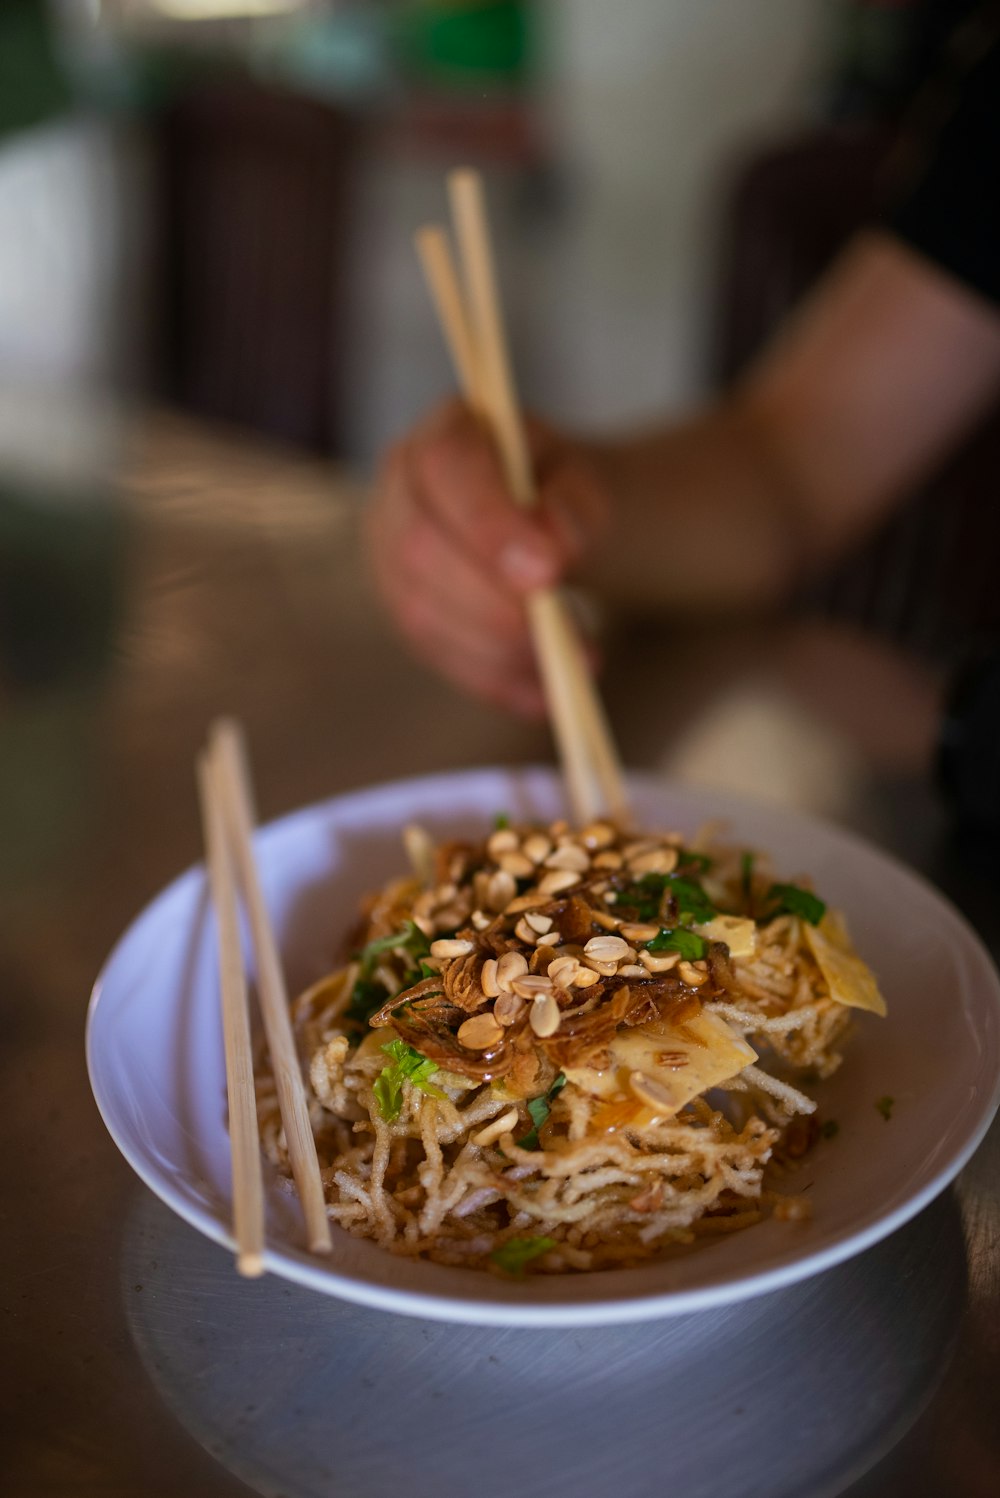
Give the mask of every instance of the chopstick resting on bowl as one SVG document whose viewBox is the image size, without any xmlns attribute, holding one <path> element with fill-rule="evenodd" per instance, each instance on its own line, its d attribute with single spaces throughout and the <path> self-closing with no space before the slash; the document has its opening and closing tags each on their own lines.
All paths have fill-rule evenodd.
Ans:
<svg viewBox="0 0 1000 1498">
<path fill-rule="evenodd" d="M 537 488 L 509 359 L 497 286 L 481 179 L 477 172 L 464 169 L 449 174 L 448 186 L 465 287 L 457 274 L 447 235 L 440 226 L 428 225 L 416 232 L 415 244 L 464 398 L 491 431 L 513 501 L 529 507 L 537 502 Z M 552 588 L 535 589 L 527 598 L 529 621 L 573 815 L 580 824 L 607 813 L 622 821 L 627 815 L 628 803 L 619 758 L 573 621 L 562 595 Z"/>
<path fill-rule="evenodd" d="M 197 776 L 208 877 L 218 930 L 218 960 L 227 1086 L 233 1191 L 233 1229 L 237 1247 L 236 1269 L 246 1277 L 263 1274 L 264 1220 L 259 1127 L 256 1106 L 246 978 L 240 942 L 235 878 L 225 830 L 213 761 L 205 751 L 197 759 Z"/>
<path fill-rule="evenodd" d="M 288 998 L 278 949 L 259 878 L 252 846 L 253 798 L 241 731 L 232 720 L 217 720 L 210 730 L 208 750 L 199 758 L 199 778 L 210 880 L 218 920 L 220 979 L 233 1160 L 234 1232 L 237 1242 L 237 1266 L 244 1275 L 262 1272 L 263 1222 L 260 1143 L 257 1120 L 246 990 L 235 893 L 239 885 L 247 911 L 256 956 L 258 999 L 273 1070 L 290 1163 L 305 1218 L 307 1243 L 313 1253 L 330 1253 L 332 1241 L 305 1090 L 289 1016 Z"/>
</svg>

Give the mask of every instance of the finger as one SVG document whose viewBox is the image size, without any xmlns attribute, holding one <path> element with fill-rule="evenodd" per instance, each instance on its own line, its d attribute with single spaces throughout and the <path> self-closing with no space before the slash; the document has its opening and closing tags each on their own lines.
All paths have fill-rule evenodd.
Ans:
<svg viewBox="0 0 1000 1498">
<path fill-rule="evenodd" d="M 586 450 L 534 415 L 525 417 L 530 452 L 537 485 L 542 522 L 554 530 L 560 550 L 576 564 L 603 538 L 610 526 L 610 507 L 607 494 L 595 467 L 586 455 Z"/>
<path fill-rule="evenodd" d="M 493 673 L 504 672 L 526 678 L 537 679 L 534 655 L 529 638 L 513 639 L 469 629 L 466 620 L 450 608 L 447 600 L 419 590 L 403 590 L 394 601 L 394 611 L 408 636 L 426 645 L 436 642 L 446 646 L 451 654 L 458 650 L 481 663 L 484 669 Z"/>
<path fill-rule="evenodd" d="M 419 593 L 437 596 L 443 606 L 469 635 L 475 637 L 491 636 L 527 648 L 529 641 L 529 628 L 522 596 L 509 588 L 494 566 L 484 566 L 467 554 L 449 533 L 443 530 L 426 514 L 417 502 L 401 540 L 400 549 L 401 583 Z"/>
<path fill-rule="evenodd" d="M 394 614 L 402 621 L 401 600 L 436 597 L 438 614 L 451 613 L 462 632 L 472 639 L 491 637 L 517 647 L 526 655 L 529 650 L 528 626 L 522 598 L 505 588 L 493 569 L 480 566 L 425 512 L 408 473 L 408 454 L 405 448 L 392 455 L 383 475 L 384 502 L 376 505 L 370 528 L 370 552 L 380 591 Z"/>
<path fill-rule="evenodd" d="M 530 718 L 546 717 L 548 706 L 530 630 L 523 642 L 470 633 L 462 617 L 451 611 L 438 596 L 414 592 L 399 605 L 406 618 L 404 630 L 419 657 L 464 688 Z M 578 638 L 591 675 L 598 675 L 603 665 L 602 652 L 586 632 L 578 629 Z"/>
<path fill-rule="evenodd" d="M 507 491 L 496 450 L 484 430 L 462 408 L 449 407 L 413 440 L 414 479 L 427 513 L 454 537 L 463 550 L 483 566 L 489 566 L 519 591 L 554 583 L 562 573 L 567 559 L 560 550 L 560 537 L 535 514 L 515 504 Z"/>
<path fill-rule="evenodd" d="M 403 440 L 392 445 L 382 462 L 362 515 L 364 534 L 368 552 L 373 563 L 393 562 L 397 558 L 401 539 L 414 514 L 415 500 L 415 485 L 410 458 L 409 441 Z"/>
<path fill-rule="evenodd" d="M 367 558 L 383 601 L 394 615 L 400 590 L 406 580 L 407 537 L 419 520 L 409 441 L 394 444 L 381 466 L 377 480 L 363 514 Z"/>
<path fill-rule="evenodd" d="M 416 655 L 463 690 L 526 717 L 535 718 L 545 716 L 545 700 L 532 653 L 506 648 L 499 642 L 470 637 L 451 614 L 439 611 L 433 599 L 417 597 L 408 599 L 400 605 L 405 618 L 406 637 Z"/>
<path fill-rule="evenodd" d="M 609 504 L 603 488 L 591 466 L 570 447 L 561 452 L 552 454 L 541 462 L 539 473 L 539 494 L 543 522 L 556 537 L 559 549 L 571 568 L 582 560 L 602 541 L 610 526 Z"/>
</svg>

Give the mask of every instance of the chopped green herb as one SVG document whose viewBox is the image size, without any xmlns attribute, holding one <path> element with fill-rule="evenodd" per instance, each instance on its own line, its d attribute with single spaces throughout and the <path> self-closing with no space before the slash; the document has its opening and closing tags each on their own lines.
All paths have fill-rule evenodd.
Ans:
<svg viewBox="0 0 1000 1498">
<path fill-rule="evenodd" d="M 378 938 L 366 944 L 358 955 L 363 977 L 370 975 L 380 955 L 397 948 L 402 948 L 416 960 L 426 957 L 430 954 L 430 944 L 424 932 L 411 920 L 407 920 L 401 930 L 382 938 Z"/>
<path fill-rule="evenodd" d="M 420 976 L 430 976 L 422 960 L 430 954 L 428 938 L 412 920 L 407 920 L 401 930 L 367 943 L 357 955 L 359 974 L 352 990 L 346 1013 L 349 1018 L 366 1025 L 373 1014 L 392 996 L 386 986 L 372 977 L 380 955 L 401 947 L 415 960 L 420 962 Z M 419 980 L 415 968 L 405 975 L 397 992 L 401 992 Z"/>
<path fill-rule="evenodd" d="M 635 912 L 635 917 L 638 921 L 647 922 L 658 920 L 661 901 L 659 897 L 652 899 L 644 895 L 639 886 L 630 886 L 620 893 L 618 902 L 619 906 L 626 906 Z"/>
<path fill-rule="evenodd" d="M 678 907 L 679 919 L 683 925 L 691 921 L 700 923 L 712 920 L 717 913 L 700 884 L 695 881 L 680 877 L 670 877 L 670 888 Z"/>
<path fill-rule="evenodd" d="M 533 1238 L 512 1238 L 497 1249 L 490 1255 L 491 1261 L 508 1274 L 516 1278 L 523 1277 L 526 1265 L 536 1258 L 546 1253 L 555 1247 L 555 1240 L 548 1237 L 537 1237 Z"/>
<path fill-rule="evenodd" d="M 783 913 L 788 913 L 802 918 L 817 927 L 827 911 L 825 903 L 811 892 L 791 884 L 773 884 L 768 892 L 767 900 L 778 900 L 777 908 L 769 911 L 767 919 Z"/>
<path fill-rule="evenodd" d="M 400 986 L 397 992 L 402 992 L 429 978 L 440 978 L 440 973 L 427 961 L 421 960 L 418 967 L 409 969 L 403 976 L 400 982 Z M 431 996 L 428 992 L 427 997 Z"/>
<path fill-rule="evenodd" d="M 678 920 L 683 924 L 693 921 L 700 922 L 711 920 L 717 913 L 702 887 L 697 881 L 680 876 L 652 873 L 643 876 L 639 883 L 626 888 L 619 897 L 619 904 L 634 908 L 640 921 L 659 919 L 663 893 L 670 892 L 678 907 Z"/>
<path fill-rule="evenodd" d="M 518 1147 L 527 1150 L 536 1150 L 540 1149 L 539 1130 L 548 1118 L 553 1100 L 566 1084 L 566 1077 L 561 1071 L 556 1077 L 548 1091 L 543 1095 L 530 1099 L 527 1104 L 528 1111 L 532 1121 L 533 1127 L 526 1135 L 515 1141 Z"/>
<path fill-rule="evenodd" d="M 708 854 L 688 849 L 681 849 L 679 857 L 680 863 L 685 866 L 695 866 L 701 874 L 708 872 L 713 865 L 714 860 Z"/>
<path fill-rule="evenodd" d="M 825 1139 L 833 1139 L 839 1132 L 839 1123 L 835 1120 L 831 1119 L 823 1122 L 820 1128 L 821 1137 Z"/>
<path fill-rule="evenodd" d="M 397 1039 L 386 1044 L 380 1048 L 393 1059 L 380 1073 L 373 1087 L 373 1091 L 384 1119 L 390 1122 L 399 1116 L 402 1104 L 402 1082 L 407 1080 L 430 1096 L 440 1099 L 447 1097 L 442 1090 L 430 1082 L 430 1078 L 437 1072 L 439 1066 L 407 1043 Z"/>
<path fill-rule="evenodd" d="M 396 1067 L 386 1065 L 377 1077 L 373 1086 L 373 1092 L 383 1119 L 392 1123 L 399 1115 L 402 1104 L 402 1088 L 403 1076 Z"/>
<path fill-rule="evenodd" d="M 373 1014 L 382 1007 L 389 995 L 383 984 L 375 979 L 359 977 L 352 989 L 350 999 L 345 1012 L 348 1018 L 366 1026 Z"/>
<path fill-rule="evenodd" d="M 689 930 L 661 928 L 656 937 L 646 944 L 647 950 L 652 952 L 677 951 L 685 960 L 692 961 L 703 958 L 707 951 L 707 942 L 699 935 Z"/>
<path fill-rule="evenodd" d="M 429 1084 L 429 1079 L 438 1069 L 437 1064 L 423 1055 L 407 1043 L 397 1039 L 382 1046 L 382 1051 L 391 1056 L 402 1075 L 433 1097 L 440 1098 L 445 1096 L 438 1087 Z"/>
<path fill-rule="evenodd" d="M 507 830 L 511 825 L 511 820 L 508 814 L 501 812 L 494 816 L 494 830 Z"/>
<path fill-rule="evenodd" d="M 741 886 L 744 901 L 749 908 L 752 894 L 752 883 L 755 860 L 754 852 L 745 851 L 741 854 L 740 863 Z"/>
<path fill-rule="evenodd" d="M 875 1107 L 882 1116 L 885 1121 L 889 1121 L 891 1117 L 895 1101 L 893 1097 L 889 1095 L 885 1095 L 876 1101 Z"/>
</svg>

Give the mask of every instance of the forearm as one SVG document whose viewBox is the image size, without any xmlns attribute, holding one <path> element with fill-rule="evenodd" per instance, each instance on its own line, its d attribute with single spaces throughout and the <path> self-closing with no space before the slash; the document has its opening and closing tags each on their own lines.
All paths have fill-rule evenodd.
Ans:
<svg viewBox="0 0 1000 1498">
<path fill-rule="evenodd" d="M 887 236 L 867 235 L 853 244 L 735 391 L 697 420 L 652 435 L 595 446 L 592 453 L 615 507 L 615 534 L 594 564 L 593 583 L 614 603 L 687 609 L 752 608 L 776 602 L 807 571 L 838 555 L 878 523 L 899 498 L 925 477 L 995 401 L 1000 390 L 1000 317 L 995 310 Z"/>
<path fill-rule="evenodd" d="M 1000 391 L 1000 315 L 892 241 L 870 236 L 847 253 L 737 390 L 696 419 L 649 435 L 586 445 L 535 424 L 531 440 L 541 503 L 531 511 L 514 507 L 495 451 L 482 427 L 456 402 L 392 449 L 369 515 L 369 550 L 382 595 L 416 652 L 470 691 L 517 711 L 541 712 L 544 700 L 533 662 L 523 602 L 526 592 L 580 576 L 619 609 L 702 614 L 766 609 L 780 603 L 800 578 L 846 549 L 941 458 Z"/>
<path fill-rule="evenodd" d="M 607 542 L 592 559 L 586 580 L 614 607 L 636 612 L 672 610 L 703 613 L 763 608 L 779 602 L 802 573 L 809 547 L 800 518 L 802 511 L 763 423 L 735 396 L 713 406 L 706 414 L 673 428 L 593 445 L 589 450 L 613 504 L 613 522 Z"/>
</svg>

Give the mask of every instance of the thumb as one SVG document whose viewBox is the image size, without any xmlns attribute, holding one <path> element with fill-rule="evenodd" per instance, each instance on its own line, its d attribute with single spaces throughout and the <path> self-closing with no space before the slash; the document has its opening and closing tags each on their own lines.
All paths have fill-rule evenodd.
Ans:
<svg viewBox="0 0 1000 1498">
<path fill-rule="evenodd" d="M 499 570 L 507 584 L 518 591 L 527 591 L 555 584 L 563 574 L 567 559 L 558 538 L 540 523 L 529 523 L 529 517 L 525 516 L 502 547 L 498 559 Z"/>
</svg>

